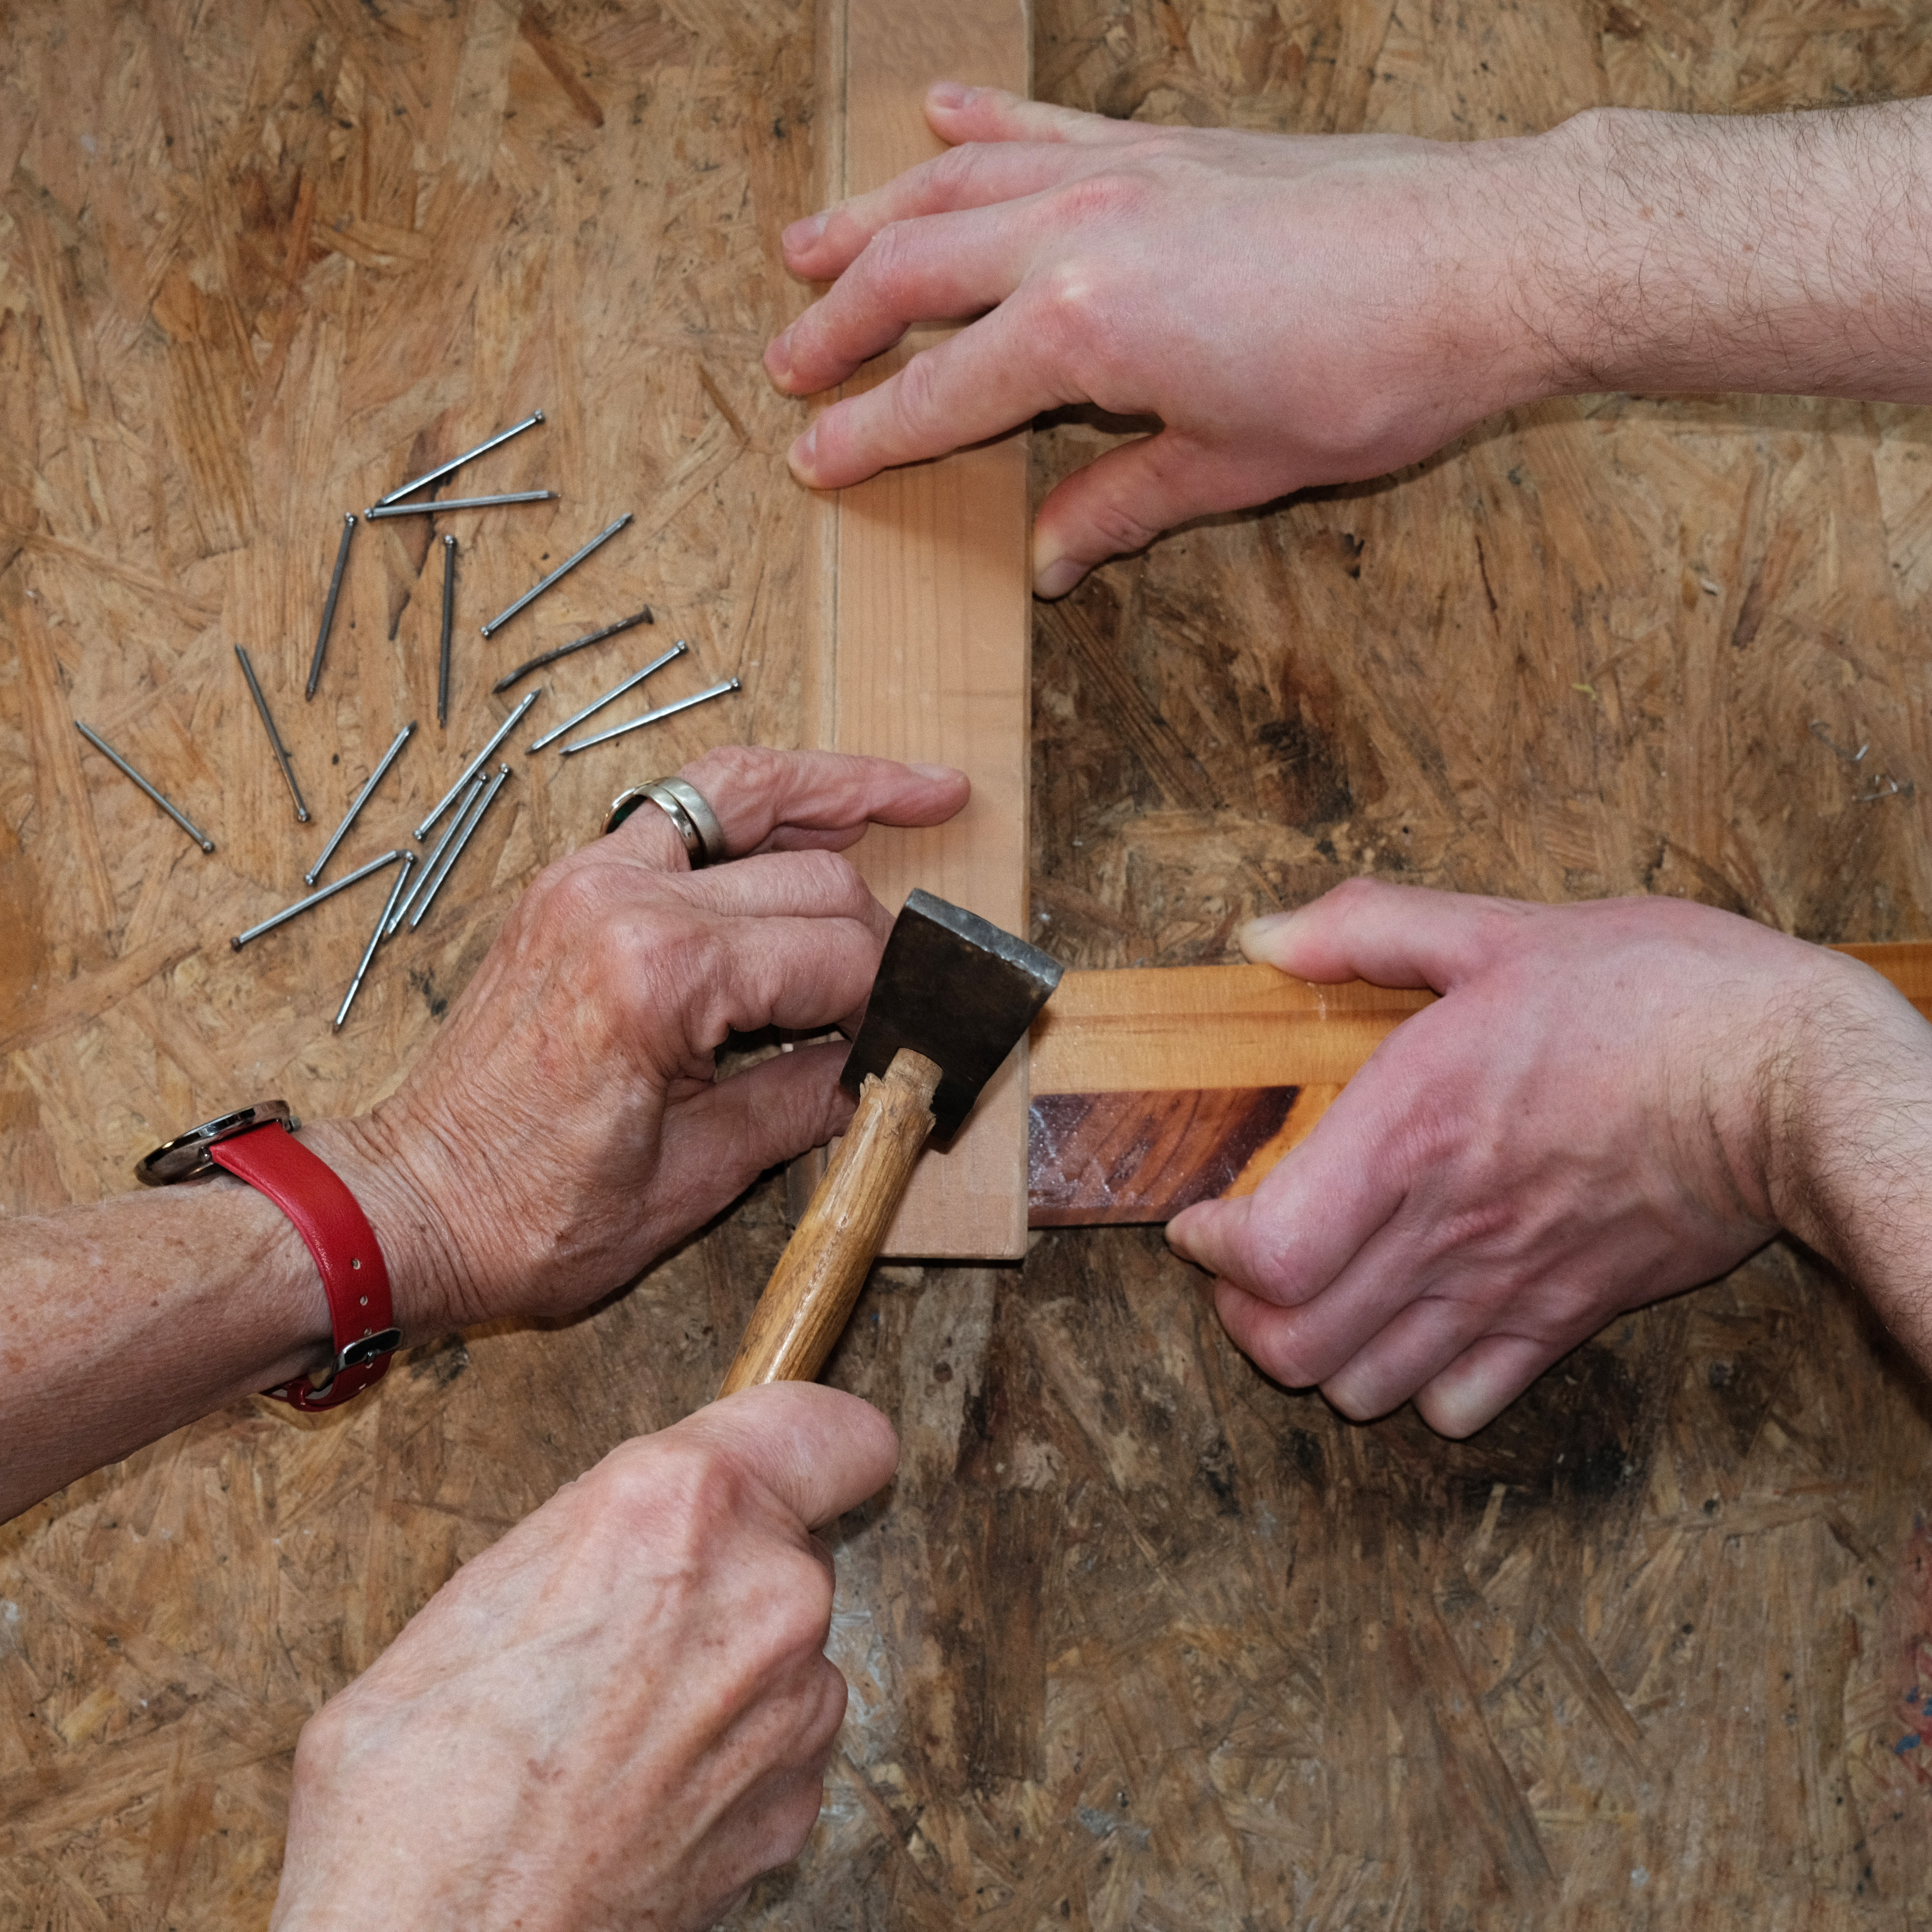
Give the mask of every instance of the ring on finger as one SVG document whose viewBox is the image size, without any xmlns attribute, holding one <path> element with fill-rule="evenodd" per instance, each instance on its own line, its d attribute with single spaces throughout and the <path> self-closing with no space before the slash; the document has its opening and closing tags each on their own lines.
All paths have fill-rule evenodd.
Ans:
<svg viewBox="0 0 1932 1932">
<path fill-rule="evenodd" d="M 719 821 L 709 803 L 694 787 L 676 777 L 648 782 L 626 790 L 614 800 L 601 828 L 604 835 L 615 831 L 646 800 L 664 811 L 680 839 L 691 870 L 725 862 L 730 856 Z"/>
</svg>

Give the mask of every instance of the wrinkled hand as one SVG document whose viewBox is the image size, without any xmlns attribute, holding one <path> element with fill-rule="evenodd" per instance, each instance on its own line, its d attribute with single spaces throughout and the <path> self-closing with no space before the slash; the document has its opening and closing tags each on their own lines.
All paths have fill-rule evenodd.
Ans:
<svg viewBox="0 0 1932 1932">
<path fill-rule="evenodd" d="M 803 1047 L 716 1082 L 712 1054 L 732 1030 L 826 1028 L 850 1018 L 866 1000 L 890 921 L 850 865 L 829 850 L 856 842 L 869 822 L 916 826 L 942 822 L 964 804 L 968 784 L 958 772 L 846 755 L 731 747 L 707 753 L 681 772 L 714 807 L 734 859 L 693 873 L 665 814 L 646 805 L 619 829 L 548 867 L 526 891 L 429 1048 L 398 1093 L 355 1129 L 365 1160 L 352 1169 L 386 1251 L 395 1226 L 410 1220 L 428 1231 L 391 1262 L 400 1322 L 410 1340 L 508 1313 L 568 1314 L 631 1279 L 655 1256 L 729 1204 L 761 1172 L 835 1135 L 850 1109 L 836 1084 L 842 1050 Z"/>
<path fill-rule="evenodd" d="M 1034 542 L 1036 592 L 1060 596 L 1093 566 L 1193 516 L 1259 503 L 1304 486 L 1376 476 L 1428 453 L 1483 416 L 1548 386 L 1547 350 L 1524 304 L 1515 252 L 1539 246 L 1530 209 L 1554 163 L 1541 138 L 1456 144 L 1384 136 L 1302 137 L 1137 125 L 943 82 L 927 94 L 927 118 L 951 152 L 785 232 L 785 261 L 796 274 L 836 284 L 767 348 L 766 366 L 780 388 L 801 396 L 837 385 L 918 321 L 980 316 L 874 389 L 828 407 L 793 447 L 792 468 L 809 485 L 833 488 L 1000 434 L 1046 410 L 1088 402 L 1116 414 L 1158 416 L 1162 432 L 1114 450 L 1061 483 L 1040 509 Z"/>
<path fill-rule="evenodd" d="M 810 1532 L 874 1492 L 890 1476 L 897 1445 L 886 1419 L 855 1396 L 796 1383 L 747 1390 L 614 1452 L 456 1575 L 370 1670 L 310 1720 L 298 1746 L 276 1932 L 385 1924 L 429 1932 L 577 1932 L 618 1925 L 694 1929 L 711 1925 L 757 1875 L 796 1856 L 818 1814 L 824 1763 L 845 1710 L 845 1684 L 824 1652 L 833 1598 L 830 1561 Z"/>
<path fill-rule="evenodd" d="M 1242 939 L 1249 956 L 1318 982 L 1360 977 L 1388 987 L 1432 987 L 1444 997 L 1401 1025 L 1250 1198 L 1198 1204 L 1170 1224 L 1174 1247 L 1217 1276 L 1216 1304 L 1229 1334 L 1266 1372 L 1291 1386 L 1318 1384 L 1344 1414 L 1366 1420 L 1412 1398 L 1433 1428 L 1459 1437 L 1489 1421 L 1546 1367 L 1620 1312 L 1723 1274 L 1778 1231 L 1777 1166 L 1787 1142 L 1793 1071 L 1812 1058 L 1801 1039 L 1835 1013 L 1908 1009 L 1864 966 L 1729 914 L 1673 900 L 1628 898 L 1550 908 L 1354 880 L 1296 913 L 1252 922 Z"/>
</svg>

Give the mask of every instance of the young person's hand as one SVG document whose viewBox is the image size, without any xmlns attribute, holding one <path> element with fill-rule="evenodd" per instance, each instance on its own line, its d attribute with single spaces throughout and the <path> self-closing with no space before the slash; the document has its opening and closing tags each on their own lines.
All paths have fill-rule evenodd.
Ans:
<svg viewBox="0 0 1932 1932">
<path fill-rule="evenodd" d="M 1034 538 L 1036 591 L 1058 596 L 1094 566 L 1194 516 L 1260 503 L 1298 488 L 1372 477 L 1420 458 L 1490 413 L 1544 394 L 1599 388 L 1765 390 L 1932 400 L 1932 102 L 1902 102 L 1814 114 L 1703 117 L 1597 110 L 1539 136 L 1456 143 L 1379 135 L 1292 136 L 1124 123 L 947 82 L 929 90 L 926 117 L 950 152 L 784 232 L 787 266 L 832 287 L 768 346 L 765 366 L 781 389 L 802 396 L 836 386 L 916 322 L 976 317 L 873 388 L 826 407 L 792 447 L 793 470 L 813 488 L 837 488 L 1005 432 L 1041 412 L 1079 403 L 1160 421 L 1160 434 L 1119 447 L 1064 480 L 1041 506 Z"/>
<path fill-rule="evenodd" d="M 1551 908 L 1354 880 L 1297 912 L 1252 922 L 1241 939 L 1247 954 L 1312 980 L 1433 988 L 1444 997 L 1397 1028 L 1300 1145 L 1246 1198 L 1197 1204 L 1169 1225 L 1175 1250 L 1218 1276 L 1216 1304 L 1231 1336 L 1268 1373 L 1293 1386 L 1318 1384 L 1344 1413 L 1366 1420 L 1411 1399 L 1434 1428 L 1460 1437 L 1486 1423 L 1553 1361 L 1622 1311 L 1720 1274 L 1784 1228 L 1810 1241 L 1857 1280 L 1921 1362 L 1932 1364 L 1932 1028 L 1880 976 L 1852 960 L 1714 910 L 1669 899 L 1624 898 Z"/>
</svg>

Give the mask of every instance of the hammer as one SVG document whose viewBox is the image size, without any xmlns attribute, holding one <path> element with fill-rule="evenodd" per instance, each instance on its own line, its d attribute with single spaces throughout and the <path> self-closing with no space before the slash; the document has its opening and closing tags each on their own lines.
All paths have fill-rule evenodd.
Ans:
<svg viewBox="0 0 1932 1932">
<path fill-rule="evenodd" d="M 720 1394 L 773 1381 L 813 1379 L 843 1330 L 928 1136 L 950 1143 L 986 1086 L 1058 985 L 1064 968 L 1048 956 L 975 914 L 919 889 L 913 890 L 896 921 L 840 1081 L 858 1099 L 856 1113 L 758 1303 Z"/>
</svg>

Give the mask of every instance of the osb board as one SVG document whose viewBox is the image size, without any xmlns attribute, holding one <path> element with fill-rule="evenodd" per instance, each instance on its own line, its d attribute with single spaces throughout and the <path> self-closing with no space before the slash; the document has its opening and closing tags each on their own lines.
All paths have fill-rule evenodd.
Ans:
<svg viewBox="0 0 1932 1932">
<path fill-rule="evenodd" d="M 1916 1373 L 1889 1353 L 1851 1296 L 1778 1247 L 1715 1287 L 1617 1324 L 1470 1444 L 1445 1447 L 1408 1417 L 1361 1429 L 1257 1377 L 1153 1232 L 1078 1232 L 1042 1237 L 1023 1270 L 882 1270 L 832 1376 L 881 1401 L 906 1444 L 899 1478 L 837 1538 L 836 1654 L 855 1686 L 818 1834 L 733 1922 L 783 1927 L 1922 1925 L 1929 1919 L 1921 1651 L 1929 1422 Z M 13 8 L 0 65 L 7 968 L 4 1196 L 10 1208 L 88 1197 L 121 1183 L 152 1114 L 164 1122 L 272 1076 L 311 1104 L 352 1104 L 392 1078 L 432 1023 L 422 990 L 380 995 L 333 1047 L 324 1030 L 363 913 L 230 980 L 205 859 L 91 770 L 83 787 L 56 746 L 75 692 L 164 748 L 190 727 L 260 802 L 212 813 L 218 838 L 286 810 L 225 655 L 232 572 L 256 581 L 212 534 L 204 554 L 172 410 L 172 370 L 241 370 L 251 314 L 273 355 L 301 170 L 319 206 L 424 166 L 520 214 L 503 248 L 592 256 L 563 314 L 590 310 L 641 260 L 652 298 L 624 322 L 649 350 L 578 365 L 610 386 L 585 435 L 662 436 L 687 456 L 708 434 L 704 371 L 747 433 L 637 586 L 779 658 L 790 614 L 780 452 L 796 419 L 751 364 L 799 295 L 762 244 L 808 195 L 810 25 L 802 11 L 570 8 L 546 19 L 552 60 L 490 34 L 502 16 Z M 1356 871 L 1556 898 L 1643 888 L 1690 892 L 1824 938 L 1932 934 L 1922 676 L 1932 494 L 1922 419 L 1912 412 L 1708 399 L 1581 402 L 1523 412 L 1390 484 L 1331 492 L 1187 532 L 1036 617 L 1034 931 L 1077 965 L 1214 963 L 1235 920 Z M 420 1352 L 329 1429 L 299 1432 L 239 1409 L 84 1481 L 0 1536 L 0 1919 L 37 1927 L 261 1922 L 278 1852 L 289 1748 L 306 1710 L 373 1654 L 457 1563 L 626 1432 L 699 1401 L 719 1372 L 783 1237 L 766 1189 L 646 1280 L 581 1323 Z M 1932 88 L 1923 29 L 1903 8 L 1042 7 L 1036 92 L 1153 118 L 1456 134 L 1538 126 L 1589 100 L 1689 108 Z M 328 323 L 415 270 L 295 250 L 304 299 L 290 310 L 296 398 L 340 397 L 305 445 L 272 403 L 248 463 L 257 517 L 286 496 L 289 650 L 304 652 L 338 502 L 311 474 L 359 407 Z M 521 868 L 582 835 L 596 790 L 523 814 L 422 937 L 433 998 L 458 986 Z M 560 394 L 477 376 L 512 304 L 446 311 L 396 298 L 465 385 L 458 422 L 402 411 L 440 450 Z M 151 303 L 171 262 L 212 319 L 171 347 Z M 365 326 L 356 392 L 418 378 Z M 589 232 L 550 224 L 548 200 L 620 183 Z M 1035 438 L 1036 488 L 1097 434 L 1076 422 Z M 434 596 L 412 596 L 397 644 L 421 672 Z"/>
<path fill-rule="evenodd" d="M 812 656 L 825 742 L 839 748 L 957 766 L 972 778 L 974 796 L 958 818 L 942 827 L 871 834 L 854 856 L 882 902 L 896 910 L 916 886 L 934 892 L 1013 932 L 1027 929 L 1030 611 L 1026 435 L 1023 430 L 938 460 L 887 472 L 828 500 L 819 512 L 830 520 L 822 648 Z M 1029 56 L 1027 0 L 948 0 L 945 5 L 907 6 L 902 0 L 822 0 L 819 28 L 826 41 L 820 109 L 828 200 L 868 190 L 943 150 L 920 109 L 926 83 L 938 74 L 1027 92 Z M 923 1155 L 881 1250 L 888 1256 L 1018 1260 L 1026 1244 L 1026 1044 L 1022 1041 L 988 1086 L 966 1127 L 946 1151 Z M 847 386 L 848 394 L 877 384 L 945 331 L 921 327 Z"/>
</svg>

